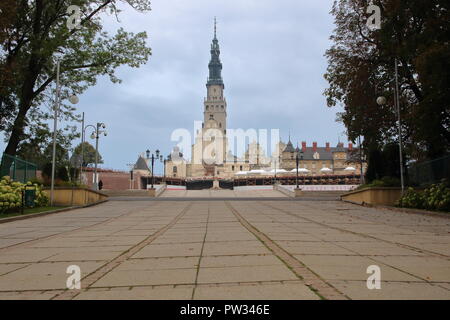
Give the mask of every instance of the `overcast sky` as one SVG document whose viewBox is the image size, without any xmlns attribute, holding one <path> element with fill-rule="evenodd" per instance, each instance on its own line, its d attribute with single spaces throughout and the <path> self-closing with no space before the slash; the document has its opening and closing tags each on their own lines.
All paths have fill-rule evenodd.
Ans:
<svg viewBox="0 0 450 320">
<path fill-rule="evenodd" d="M 115 30 L 121 26 L 132 32 L 146 31 L 153 54 L 146 65 L 138 69 L 121 68 L 117 74 L 123 80 L 123 84 L 111 84 L 107 78 L 100 79 L 97 85 L 81 96 L 78 111 L 85 112 L 88 124 L 100 121 L 106 123 L 109 135 L 100 141 L 100 151 L 105 161 L 104 168 L 125 169 L 127 163 L 135 162 L 139 154 L 148 149 L 154 150 L 158 148 L 167 155 L 176 143 L 170 141 L 171 132 L 179 127 L 193 130 L 194 121 L 203 119 L 203 100 L 206 94 L 206 81 L 208 73 L 214 16 L 218 18 L 218 33 L 228 109 L 228 128 L 280 129 L 282 140 L 286 142 L 290 130 L 294 144 L 306 140 L 310 146 L 314 140 L 323 145 L 328 141 L 335 145 L 339 139 L 346 141 L 343 125 L 335 121 L 339 108 L 328 109 L 323 92 L 327 84 L 323 77 L 327 66 L 324 54 L 331 44 L 329 38 L 333 29 L 333 17 L 329 14 L 333 0 L 152 0 L 152 11 L 144 14 L 138 13 L 129 7 L 124 7 L 119 24 L 111 17 L 104 20 L 107 30 Z"/>
</svg>

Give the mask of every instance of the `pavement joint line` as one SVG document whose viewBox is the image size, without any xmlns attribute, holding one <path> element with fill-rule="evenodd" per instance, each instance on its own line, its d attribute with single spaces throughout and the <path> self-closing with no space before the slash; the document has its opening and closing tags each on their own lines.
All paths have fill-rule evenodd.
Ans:
<svg viewBox="0 0 450 320">
<path fill-rule="evenodd" d="M 450 256 L 423 249 L 408 245 L 392 241 L 387 240 L 370 235 L 349 230 L 333 226 L 307 218 L 280 208 L 276 207 L 272 205 L 266 204 L 268 206 L 274 209 L 294 217 L 296 217 L 307 221 L 313 223 L 320 225 L 324 227 L 352 234 L 360 236 L 364 238 L 368 238 L 391 244 L 396 245 L 403 248 L 412 250 L 421 253 L 426 253 L 432 256 L 449 259 Z M 329 211 L 326 212 L 329 213 Z"/>
<path fill-rule="evenodd" d="M 355 253 L 356 254 L 352 256 L 356 256 L 365 257 L 375 262 L 379 265 L 385 265 L 394 269 L 400 272 L 401 272 L 430 284 L 431 284 L 435 283 L 427 279 L 416 275 L 407 271 L 401 269 L 397 267 L 382 261 L 377 260 L 373 257 L 384 256 L 382 255 L 364 255 L 357 252 L 351 249 L 347 248 L 335 243 L 332 243 L 335 245 L 339 247 Z M 278 210 L 286 214 L 292 215 L 284 210 L 279 208 L 274 207 L 269 205 L 272 209 Z M 322 225 L 327 226 L 327 225 L 321 223 L 315 222 Z M 341 231 L 347 231 L 344 229 L 337 229 Z M 427 257 L 436 257 L 435 255 L 431 255 Z M 450 291 L 450 289 L 443 287 L 441 288 L 443 288 L 449 291 Z M 296 227 L 294 226 L 290 226 L 291 228 L 296 229 Z M 307 218 L 301 217 L 302 218 L 306 220 L 308 220 Z M 332 227 L 328 226 L 328 227 L 333 228 L 338 228 L 336 227 Z M 365 235 L 357 233 L 355 234 L 361 235 Z M 352 231 L 348 231 L 348 232 L 353 233 Z M 397 244 L 395 243 L 390 243 L 393 244 Z M 407 255 L 402 255 L 405 256 L 409 256 Z M 329 241 L 325 241 L 323 242 L 327 242 Z M 401 243 L 399 246 L 401 247 Z M 400 255 L 396 255 L 394 256 L 398 256 Z"/>
<path fill-rule="evenodd" d="M 37 238 L 27 241 L 12 245 L 0 248 L 0 253 L 14 249 L 30 246 L 28 245 L 32 244 L 37 243 L 43 240 L 47 240 L 58 237 L 62 235 L 72 234 L 79 231 L 84 230 L 104 224 L 124 217 L 125 216 L 130 215 L 141 210 L 143 208 L 134 208 L 129 210 L 123 214 L 108 219 L 91 225 L 86 225 L 79 228 L 74 229 L 65 231 L 47 236 Z M 155 203 L 153 207 L 157 206 L 158 203 Z M 40 217 L 35 217 L 38 218 Z"/>
<path fill-rule="evenodd" d="M 10 273 L 18 271 L 27 267 L 31 265 L 31 263 L 27 264 L 23 266 L 16 269 L 11 270 L 7 272 L 0 274 L 0 277 L 10 274 Z M 1 289 L 0 292 L 2 292 Z"/>
<path fill-rule="evenodd" d="M 270 250 L 295 274 L 300 278 L 307 287 L 321 298 L 326 299 L 334 299 L 338 300 L 351 299 L 321 278 L 301 262 L 286 251 L 272 240 L 266 235 L 251 224 L 229 203 L 225 202 L 227 206 L 246 229 L 253 234 Z M 305 282 L 304 278 L 308 278 L 309 280 Z"/>
<path fill-rule="evenodd" d="M 191 300 L 193 300 L 195 295 L 196 289 L 198 282 L 198 278 L 200 270 L 201 264 L 202 259 L 207 236 L 208 232 L 208 225 L 210 218 L 211 213 L 210 209 L 210 205 L 208 202 L 208 213 L 206 221 L 206 227 L 204 236 L 201 249 L 200 256 L 198 262 L 195 280 L 195 284 L 193 289 L 192 291 Z"/>
<path fill-rule="evenodd" d="M 192 206 L 192 203 L 188 203 L 181 211 L 178 215 L 173 218 L 167 225 L 163 227 L 158 231 L 150 235 L 142 241 L 125 251 L 120 255 L 105 264 L 89 274 L 83 278 L 81 282 L 84 283 L 84 287 L 80 290 L 75 290 L 77 291 L 66 289 L 64 292 L 57 296 L 52 298 L 52 300 L 55 299 L 59 300 L 64 299 L 73 299 L 82 292 L 83 292 L 90 288 L 91 286 L 132 256 L 148 245 L 176 224 L 178 220 L 182 218 L 189 210 Z"/>
<path fill-rule="evenodd" d="M 200 283 L 196 285 L 199 287 L 227 287 L 247 285 L 258 286 L 262 285 L 283 284 L 303 284 L 302 280 L 276 280 L 272 281 L 251 281 L 247 282 L 243 281 L 239 282 L 222 282 Z M 153 289 L 160 288 L 180 288 L 184 287 L 193 288 L 196 286 L 194 282 L 190 283 L 170 284 L 137 285 L 109 286 L 89 288 L 84 289 L 83 292 L 96 291 L 104 291 L 105 289 L 110 290 L 129 288 L 149 288 Z M 43 291 L 41 290 L 29 290 L 25 291 L 19 291 L 22 292 L 30 292 Z M 61 291 L 61 289 L 54 289 L 52 290 L 44 290 L 47 291 Z M 16 290 L 12 291 L 3 291 L 6 292 L 19 292 Z"/>
</svg>

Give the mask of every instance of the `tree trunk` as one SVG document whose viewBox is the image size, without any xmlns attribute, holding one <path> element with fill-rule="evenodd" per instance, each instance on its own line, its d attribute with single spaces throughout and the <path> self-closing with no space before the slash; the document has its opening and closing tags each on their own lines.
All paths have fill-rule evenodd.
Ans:
<svg viewBox="0 0 450 320">
<path fill-rule="evenodd" d="M 31 104 L 31 100 L 27 98 L 27 101 L 22 101 L 19 110 L 19 112 L 14 122 L 13 128 L 6 148 L 5 153 L 12 156 L 16 156 L 17 149 L 20 142 L 24 133 L 25 122 L 26 120 L 26 115 L 29 109 Z"/>
</svg>

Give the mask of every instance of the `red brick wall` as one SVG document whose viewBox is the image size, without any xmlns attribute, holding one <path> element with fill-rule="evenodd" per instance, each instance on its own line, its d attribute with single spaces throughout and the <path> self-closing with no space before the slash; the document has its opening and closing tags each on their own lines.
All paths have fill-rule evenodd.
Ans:
<svg viewBox="0 0 450 320">
<path fill-rule="evenodd" d="M 131 187 L 130 178 L 130 172 L 117 172 L 103 171 L 99 171 L 98 174 L 99 178 L 97 178 L 103 182 L 103 189 L 110 190 L 127 190 L 131 188 L 134 189 L 142 189 L 146 187 L 141 185 L 141 175 L 137 173 L 134 174 L 134 179 L 133 184 Z M 89 171 L 90 172 L 83 172 L 83 176 L 87 179 L 87 183 L 89 187 L 93 187 L 93 172 Z"/>
</svg>

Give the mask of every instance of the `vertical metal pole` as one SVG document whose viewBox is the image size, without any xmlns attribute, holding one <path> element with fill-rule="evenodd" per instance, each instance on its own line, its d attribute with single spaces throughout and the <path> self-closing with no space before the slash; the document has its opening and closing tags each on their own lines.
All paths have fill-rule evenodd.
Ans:
<svg viewBox="0 0 450 320">
<path fill-rule="evenodd" d="M 296 155 L 296 188 L 299 189 L 298 174 L 299 161 L 298 152 Z"/>
<path fill-rule="evenodd" d="M 365 181 L 363 169 L 362 149 L 361 138 L 361 137 L 359 134 L 358 139 L 359 146 L 360 158 L 360 181 L 361 185 L 364 185 Z"/>
<path fill-rule="evenodd" d="M 54 186 L 55 182 L 56 154 L 56 149 L 57 127 L 57 123 L 58 113 L 60 98 L 60 62 L 58 59 L 57 63 L 57 67 L 56 88 L 56 96 L 54 110 L 54 123 L 53 142 L 52 165 L 51 183 L 50 202 L 51 206 L 53 206 L 54 200 Z"/>
<path fill-rule="evenodd" d="M 401 120 L 400 103 L 399 92 L 398 71 L 398 61 L 396 57 L 395 62 L 395 74 L 396 88 L 395 92 L 396 96 L 396 102 L 398 121 L 399 146 L 400 169 L 401 185 L 402 193 L 403 195 L 405 187 L 404 184 L 403 161 L 403 143 L 402 139 Z"/>
<path fill-rule="evenodd" d="M 81 142 L 81 155 L 80 174 L 80 185 L 83 183 L 82 178 L 83 169 L 84 159 L 84 150 L 85 132 L 85 114 L 83 111 L 82 116 L 82 123 Z"/>
<path fill-rule="evenodd" d="M 274 183 L 275 185 L 277 181 L 277 161 L 275 158 L 275 173 L 274 180 L 275 178 Z"/>
<path fill-rule="evenodd" d="M 96 146 L 95 161 L 94 178 L 94 189 L 97 190 L 98 190 L 98 185 L 97 181 L 98 177 L 97 176 L 98 158 L 98 154 L 99 136 L 99 129 L 100 125 L 101 124 L 97 123 L 96 130 L 95 135 L 96 133 Z"/>
<path fill-rule="evenodd" d="M 151 160 L 152 158 L 152 189 L 154 189 L 154 161 L 155 159 L 153 154 Z"/>
<path fill-rule="evenodd" d="M 165 158 L 164 160 L 164 181 L 166 184 L 166 164 L 167 160 Z"/>
</svg>

